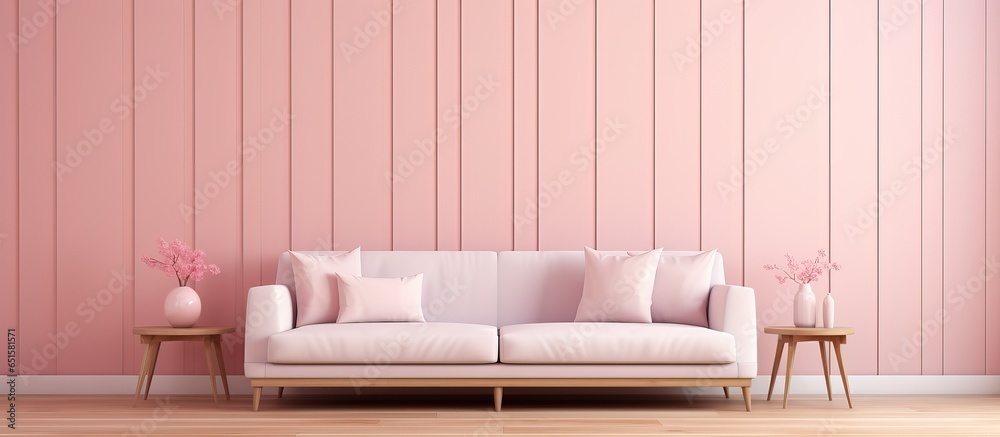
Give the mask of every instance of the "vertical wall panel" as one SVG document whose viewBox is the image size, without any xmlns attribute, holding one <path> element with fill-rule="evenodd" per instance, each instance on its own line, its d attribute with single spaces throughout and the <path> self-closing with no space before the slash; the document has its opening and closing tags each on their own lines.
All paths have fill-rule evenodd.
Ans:
<svg viewBox="0 0 1000 437">
<path fill-rule="evenodd" d="M 391 171 L 391 41 L 392 3 L 388 0 L 364 0 L 360 1 L 338 1 L 334 3 L 334 120 L 334 248 L 350 249 L 360 245 L 367 250 L 390 250 L 392 241 L 392 188 L 384 180 L 385 173 Z"/>
<path fill-rule="evenodd" d="M 597 245 L 602 250 L 615 249 L 619 250 L 652 249 L 653 239 L 653 80 L 653 0 L 629 0 L 616 2 L 598 2 L 597 11 L 597 142 Z"/>
<path fill-rule="evenodd" d="M 956 137 L 953 145 L 945 152 L 944 171 L 944 282 L 945 295 L 944 372 L 948 374 L 983 374 L 985 370 L 985 316 L 986 306 L 984 278 L 993 265 L 985 260 L 986 227 L 985 120 L 986 66 L 985 55 L 985 2 L 980 0 L 944 3 L 944 130 L 951 129 Z"/>
<path fill-rule="evenodd" d="M 986 156 L 987 160 L 986 189 L 986 241 L 987 245 L 986 256 L 989 261 L 1000 255 L 1000 178 L 1000 6 L 996 2 L 986 3 L 986 81 L 986 98 L 987 102 L 986 113 Z M 994 275 L 987 279 L 986 297 L 987 301 L 986 314 L 986 373 L 991 375 L 1000 374 L 1000 315 L 1000 291 L 999 278 Z"/>
<path fill-rule="evenodd" d="M 727 282 L 731 284 L 744 283 L 743 264 L 743 149 L 743 1 L 702 0 L 702 31 L 710 35 L 709 39 L 703 38 L 701 53 L 701 155 L 712 159 L 702 160 L 701 225 L 701 249 L 717 249 L 724 256 Z M 716 23 L 717 33 L 706 28 L 706 22 Z"/>
<path fill-rule="evenodd" d="M 539 0 L 538 131 L 539 162 L 538 181 L 539 188 L 538 203 L 539 250 L 581 250 L 583 245 L 596 247 L 596 148 L 595 137 L 598 127 L 596 121 L 596 0 L 585 0 L 571 8 L 560 9 L 561 2 L 556 0 Z"/>
<path fill-rule="evenodd" d="M 830 274 L 830 289 L 834 293 L 836 312 L 835 323 L 839 326 L 853 326 L 862 334 L 851 337 L 850 353 L 845 357 L 850 374 L 876 374 L 878 370 L 878 266 L 878 242 L 876 220 L 865 211 L 874 206 L 872 198 L 878 187 L 878 126 L 877 122 L 878 100 L 878 7 L 876 3 L 839 1 L 831 2 L 830 90 L 830 251 L 832 259 L 845 265 L 843 271 Z"/>
<path fill-rule="evenodd" d="M 130 113 L 123 114 L 123 151 L 120 163 L 122 167 L 122 215 L 123 225 L 120 230 L 123 240 L 123 276 L 134 278 L 136 267 L 142 265 L 135 254 L 135 118 L 133 109 Z M 134 18 L 135 1 L 122 2 L 122 45 L 120 49 L 122 58 L 122 75 L 121 92 L 127 102 L 136 102 L 137 97 L 147 98 L 152 86 L 153 77 L 160 74 L 149 72 L 139 76 L 138 92 L 136 88 Z M 122 313 L 120 329 L 125 333 L 122 337 L 122 373 L 139 373 L 135 365 L 136 339 L 126 334 L 137 324 L 134 320 L 135 280 L 126 280 L 120 289 Z"/>
<path fill-rule="evenodd" d="M 916 349 L 916 356 L 901 360 L 891 352 L 901 351 L 915 334 L 919 335 L 921 312 L 920 300 L 913 298 L 914 290 L 920 290 L 920 277 L 912 273 L 920 270 L 920 218 L 921 210 L 920 181 L 903 172 L 905 163 L 920 153 L 921 131 L 916 128 L 921 122 L 920 99 L 921 92 L 920 73 L 920 38 L 919 11 L 909 21 L 894 29 L 880 28 L 879 74 L 879 196 L 869 199 L 878 205 L 879 273 L 879 374 L 920 374 L 919 344 L 908 346 Z M 895 10 L 902 7 L 903 0 L 884 0 L 879 2 L 880 20 L 888 20 Z"/>
<path fill-rule="evenodd" d="M 261 83 L 267 85 L 260 88 L 260 129 L 256 139 L 263 149 L 260 156 L 262 166 L 261 193 L 261 281 L 268 284 L 276 276 L 278 255 L 290 248 L 291 217 L 290 135 L 294 121 L 290 103 L 291 85 L 290 70 L 291 21 L 289 0 L 270 0 L 261 3 Z"/>
<path fill-rule="evenodd" d="M 434 250 L 437 245 L 436 198 L 437 156 L 436 73 L 437 69 L 436 50 L 436 4 L 432 2 L 412 2 L 401 7 L 406 10 L 393 17 L 392 44 L 392 168 L 384 174 L 383 184 L 390 186 L 392 193 L 392 249 L 397 250 Z"/>
<path fill-rule="evenodd" d="M 909 184 L 919 179 L 921 188 L 921 277 L 922 323 L 919 337 L 913 336 L 909 341 L 921 343 L 921 374 L 943 374 L 943 271 L 943 179 L 945 136 L 943 121 L 943 0 L 928 0 L 923 2 L 921 22 L 922 32 L 922 70 L 922 152 L 920 158 L 905 165 Z M 916 351 L 908 349 L 896 351 L 903 360 L 913 356 Z"/>
<path fill-rule="evenodd" d="M 745 235 L 746 284 L 756 290 L 759 314 L 777 314 L 777 321 L 764 321 L 761 325 L 792 324 L 792 311 L 781 312 L 796 287 L 793 282 L 779 287 L 772 272 L 763 270 L 762 265 L 770 263 L 784 265 L 783 256 L 786 252 L 799 259 L 816 257 L 818 249 L 826 249 L 829 243 L 829 123 L 828 88 L 829 55 L 828 2 L 821 0 L 760 0 L 747 5 L 745 35 L 745 81 L 752 85 L 746 88 L 745 124 L 746 154 L 745 221 L 747 229 L 753 229 Z M 774 341 L 764 341 L 759 344 L 759 368 L 770 370 L 774 354 Z M 796 365 L 796 372 L 821 373 L 819 360 L 804 360 Z M 818 302 L 825 297 L 828 287 L 828 275 L 811 284 Z"/>
<path fill-rule="evenodd" d="M 241 96 L 242 154 L 242 185 L 243 203 L 242 217 L 243 233 L 242 237 L 243 257 L 243 288 L 263 283 L 260 266 L 261 262 L 261 221 L 262 163 L 260 143 L 257 139 L 262 128 L 261 113 L 261 88 L 262 72 L 260 67 L 262 63 L 261 50 L 262 0 L 243 0 L 242 5 L 242 20 L 241 24 L 242 40 Z"/>
<path fill-rule="evenodd" d="M 244 0 L 240 5 L 241 20 L 240 25 L 242 45 L 241 60 L 240 93 L 241 115 L 240 126 L 242 137 L 242 259 L 240 285 L 240 303 L 245 303 L 245 297 L 248 289 L 253 286 L 272 282 L 274 278 L 265 278 L 262 273 L 263 247 L 262 223 L 263 205 L 262 199 L 263 171 L 262 145 L 258 138 L 263 127 L 261 86 L 262 82 L 262 0 Z M 224 350 L 228 353 L 238 353 L 242 348 L 242 343 L 230 348 L 228 343 Z M 245 310 L 237 315 L 237 321 L 245 322 Z"/>
<path fill-rule="evenodd" d="M 459 250 L 461 246 L 461 129 L 462 121 L 461 96 L 461 0 L 437 0 L 437 131 L 439 135 L 437 143 L 437 250 Z"/>
<path fill-rule="evenodd" d="M 654 237 L 654 247 L 663 247 L 668 250 L 696 250 L 700 248 L 701 230 L 701 186 L 700 107 L 700 50 L 700 0 L 683 0 L 677 1 L 655 2 L 655 106 Z"/>
<path fill-rule="evenodd" d="M 235 323 L 236 310 L 234 306 L 240 262 L 238 263 L 241 230 L 240 213 L 242 207 L 240 202 L 242 177 L 239 170 L 242 158 L 238 120 L 240 116 L 238 77 L 240 73 L 238 59 L 239 37 L 238 14 L 231 12 L 220 17 L 211 1 L 197 0 L 194 8 L 195 46 L 195 131 L 195 210 L 195 246 L 208 254 L 208 260 L 221 268 L 220 275 L 208 275 L 196 285 L 202 301 L 202 313 L 198 323 L 205 325 L 227 325 Z M 193 345 L 187 349 L 188 370 L 204 369 L 205 363 L 203 355 Z"/>
<path fill-rule="evenodd" d="M 0 311 L 0 322 L 3 329 L 17 328 L 18 266 L 18 150 L 17 146 L 18 122 L 17 76 L 18 72 L 17 51 L 6 48 L 0 54 L 0 143 L 5 144 L 0 153 L 0 267 L 0 298 L 6 303 Z M 18 35 L 18 2 L 8 1 L 0 5 L 0 35 Z"/>
<path fill-rule="evenodd" d="M 58 356 L 56 345 L 50 345 L 47 335 L 56 331 L 56 180 L 53 163 L 62 158 L 64 153 L 56 153 L 55 32 L 58 16 L 45 15 L 48 19 L 47 24 L 38 28 L 37 34 L 18 47 L 18 182 L 19 260 L 33 260 L 19 263 L 19 332 L 18 345 L 21 358 L 19 373 L 25 375 L 55 373 Z M 19 21 L 28 20 L 45 12 L 40 4 L 31 0 L 21 0 L 18 5 Z"/>
<path fill-rule="evenodd" d="M 538 75 L 538 1 L 534 0 L 514 1 L 514 173 L 514 250 L 538 250 Z"/>
<path fill-rule="evenodd" d="M 155 87 L 135 110 L 135 192 L 142 194 L 135 197 L 135 232 L 134 251 L 137 256 L 148 255 L 163 259 L 157 252 L 156 238 L 186 240 L 186 229 L 194 223 L 184 219 L 192 214 L 191 205 L 187 204 L 183 183 L 169 183 L 190 172 L 185 161 L 184 138 L 185 110 L 184 101 L 186 92 L 184 79 L 185 57 L 184 36 L 185 20 L 183 3 L 140 0 L 135 3 L 135 77 L 139 86 L 147 76 Z M 140 263 L 135 272 L 136 293 L 134 300 L 134 320 L 136 326 L 166 324 L 162 303 L 167 293 L 178 284 L 176 279 L 167 277 L 158 270 L 151 269 Z M 183 373 L 183 343 L 165 343 L 157 365 L 157 373 L 174 374 Z M 136 342 L 131 365 L 137 369 L 145 346 L 137 344 L 136 336 L 128 335 L 129 340 Z M 158 82 L 149 72 L 159 71 L 166 75 Z"/>
<path fill-rule="evenodd" d="M 242 261 L 247 258 L 243 245 L 247 232 L 259 232 L 258 228 L 246 228 L 242 213 L 247 210 L 246 205 L 247 201 L 244 189 L 246 182 L 246 177 L 244 164 L 248 145 L 243 122 L 244 109 L 243 102 L 244 89 L 243 82 L 244 51 L 243 38 L 244 5 L 242 1 L 236 3 L 232 9 L 232 14 L 237 21 L 237 46 L 236 61 L 240 68 L 240 72 L 235 75 L 235 84 L 237 91 L 236 111 L 238 115 L 236 130 L 239 140 L 238 150 L 241 154 L 240 162 L 241 166 L 241 193 L 239 217 L 240 231 L 237 236 L 237 251 L 238 267 L 235 280 L 236 284 L 236 291 L 233 295 L 236 331 L 234 335 L 224 336 L 222 353 L 225 358 L 228 375 L 235 375 L 242 374 L 244 368 L 238 364 L 244 355 L 245 319 L 248 289 L 259 282 L 247 281 L 249 269 L 251 275 L 260 272 L 260 262 L 249 265 Z M 193 4 L 190 17 L 193 23 Z M 193 81 L 190 86 L 193 90 Z M 224 15 L 219 19 L 225 19 Z"/>
<path fill-rule="evenodd" d="M 291 92 L 291 111 L 296 117 L 291 127 L 291 233 L 291 247 L 296 250 L 331 249 L 333 210 L 333 125 L 333 48 L 332 37 L 333 2 L 325 0 L 292 1 L 291 52 L 292 73 Z"/>
<path fill-rule="evenodd" d="M 462 35 L 461 70 L 463 108 L 468 114 L 462 124 L 462 170 L 461 174 L 462 250 L 513 250 L 513 5 L 512 0 L 487 2 L 467 1 L 462 2 Z"/>
<path fill-rule="evenodd" d="M 183 77 L 185 90 L 184 97 L 184 138 L 183 147 L 184 151 L 185 171 L 182 182 L 185 198 L 185 202 L 193 211 L 195 203 L 195 174 L 194 170 L 195 148 L 195 78 L 194 1 L 184 1 L 184 30 L 183 39 L 185 64 L 184 62 Z M 187 216 L 185 220 L 185 241 L 194 242 L 194 218 Z"/>
<path fill-rule="evenodd" d="M 64 8 L 59 14 L 57 37 L 57 126 L 58 162 L 66 165 L 57 186 L 57 236 L 56 260 L 57 270 L 56 334 L 67 332 L 66 325 L 77 324 L 80 332 L 59 353 L 58 372 L 64 374 L 114 374 L 122 372 L 122 301 L 120 284 L 124 281 L 122 228 L 123 224 L 122 149 L 121 89 L 122 81 L 122 6 L 119 0 L 90 1 L 85 8 Z"/>
</svg>

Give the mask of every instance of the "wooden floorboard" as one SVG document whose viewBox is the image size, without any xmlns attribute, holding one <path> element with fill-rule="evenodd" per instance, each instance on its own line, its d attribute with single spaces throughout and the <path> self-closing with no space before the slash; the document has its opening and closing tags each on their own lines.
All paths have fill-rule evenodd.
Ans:
<svg viewBox="0 0 1000 437">
<path fill-rule="evenodd" d="M 792 396 L 787 410 L 782 410 L 780 398 L 769 402 L 755 396 L 751 413 L 744 411 L 741 397 L 704 396 L 694 397 L 548 396 L 507 394 L 502 413 L 492 410 L 492 396 L 484 392 L 483 396 L 287 396 L 281 399 L 265 394 L 259 413 L 250 411 L 250 396 L 237 396 L 216 406 L 210 396 L 153 396 L 133 407 L 131 396 L 18 396 L 16 404 L 17 430 L 7 429 L 4 435 L 119 435 L 236 436 L 449 435 L 645 435 L 675 434 L 702 435 L 1000 435 L 1000 396 L 854 396 L 855 408 L 848 410 L 845 399 L 810 396 Z"/>
</svg>

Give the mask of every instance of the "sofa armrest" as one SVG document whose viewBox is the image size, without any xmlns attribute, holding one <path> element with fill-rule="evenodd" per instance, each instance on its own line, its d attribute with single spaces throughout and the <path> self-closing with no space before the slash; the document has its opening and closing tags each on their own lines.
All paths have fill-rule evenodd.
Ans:
<svg viewBox="0 0 1000 437">
<path fill-rule="evenodd" d="M 736 343 L 736 360 L 738 364 L 740 377 L 754 377 L 757 373 L 757 334 L 755 300 L 754 289 L 747 287 L 728 285 L 716 285 L 710 290 L 709 305 L 709 328 L 729 333 L 735 337 Z"/>
<path fill-rule="evenodd" d="M 267 285 L 263 286 L 252 287 L 249 291 L 247 304 L 245 340 L 245 368 L 252 363 L 266 363 L 268 342 L 270 336 L 293 328 L 293 311 L 290 293 L 287 287 L 283 285 Z"/>
</svg>

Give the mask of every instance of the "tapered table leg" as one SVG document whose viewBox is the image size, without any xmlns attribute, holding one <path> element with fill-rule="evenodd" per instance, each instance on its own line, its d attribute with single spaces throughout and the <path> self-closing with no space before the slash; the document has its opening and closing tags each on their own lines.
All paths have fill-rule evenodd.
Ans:
<svg viewBox="0 0 1000 437">
<path fill-rule="evenodd" d="M 143 396 L 144 400 L 148 399 L 151 383 L 152 378 L 155 372 L 155 368 L 158 357 L 158 352 L 160 348 L 161 342 L 154 340 L 150 345 L 152 349 L 152 354 L 149 365 L 147 367 L 147 374 L 145 392 Z"/>
<path fill-rule="evenodd" d="M 216 357 L 220 375 L 222 379 L 222 382 L 227 402 L 230 399 L 230 395 L 224 361 L 221 346 L 221 336 L 214 336 L 213 339 L 215 350 Z"/>
<path fill-rule="evenodd" d="M 216 381 L 215 372 L 213 368 L 214 362 L 216 361 L 214 357 L 214 347 L 211 342 L 211 340 L 204 340 L 203 345 L 205 352 L 209 375 L 211 382 L 213 398 L 217 406 L 218 404 L 218 398 Z"/>
<path fill-rule="evenodd" d="M 788 355 L 788 360 L 786 364 L 786 374 L 783 404 L 783 408 L 787 408 L 787 404 L 793 367 L 796 349 L 796 342 L 793 336 L 792 341 L 788 341 L 789 354 Z"/>
<path fill-rule="evenodd" d="M 785 343 L 783 336 L 779 336 L 778 338 L 775 356 L 772 369 L 768 393 L 766 400 L 770 401 L 772 396 L 777 374 L 782 356 L 783 351 Z"/>
<path fill-rule="evenodd" d="M 829 369 L 828 356 L 826 348 L 826 342 L 822 341 L 818 341 L 819 345 L 821 357 L 825 380 L 826 387 L 828 394 L 828 400 L 832 401 L 832 394 L 830 380 L 830 374 Z"/>
<path fill-rule="evenodd" d="M 849 406 L 849 408 L 853 408 L 853 406 L 849 386 L 848 379 L 845 368 L 842 355 L 841 348 L 841 344 L 844 340 L 842 338 L 841 341 L 837 341 L 833 342 L 834 348 L 838 363 L 845 391 L 846 396 Z"/>
<path fill-rule="evenodd" d="M 133 407 L 139 399 L 143 385 L 147 370 L 148 364 L 150 360 L 152 350 L 152 345 L 147 342 L 140 368 L 134 400 Z"/>
</svg>

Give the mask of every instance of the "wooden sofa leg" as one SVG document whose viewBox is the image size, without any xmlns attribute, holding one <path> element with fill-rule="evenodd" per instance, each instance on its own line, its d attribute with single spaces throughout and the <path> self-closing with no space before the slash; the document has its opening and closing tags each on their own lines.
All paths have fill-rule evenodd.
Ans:
<svg viewBox="0 0 1000 437">
<path fill-rule="evenodd" d="M 278 387 L 278 398 L 282 398 L 284 387 Z"/>
<path fill-rule="evenodd" d="M 745 403 L 746 411 L 749 412 L 751 411 L 751 401 L 750 388 L 751 387 L 747 386 L 746 387 L 742 387 L 742 391 Z"/>
<path fill-rule="evenodd" d="M 255 413 L 259 408 L 260 399 L 261 395 L 262 387 L 253 387 L 253 396 L 252 409 Z"/>
<path fill-rule="evenodd" d="M 725 386 L 721 388 L 723 388 L 724 394 L 726 399 L 729 399 L 730 397 L 729 387 L 725 387 Z"/>
<path fill-rule="evenodd" d="M 495 411 L 500 412 L 502 407 L 503 387 L 494 387 L 494 399 Z"/>
</svg>

